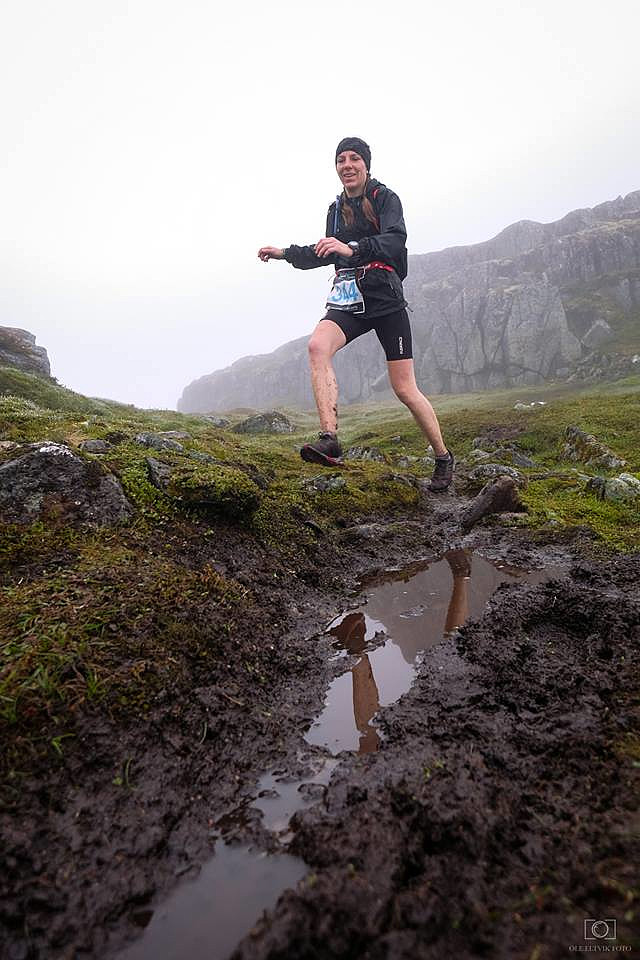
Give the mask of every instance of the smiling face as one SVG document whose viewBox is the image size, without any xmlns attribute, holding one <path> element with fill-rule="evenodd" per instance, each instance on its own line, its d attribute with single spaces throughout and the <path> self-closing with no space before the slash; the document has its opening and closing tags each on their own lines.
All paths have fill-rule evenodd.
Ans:
<svg viewBox="0 0 640 960">
<path fill-rule="evenodd" d="M 336 162 L 336 169 L 339 177 L 344 186 L 347 196 L 354 197 L 362 195 L 367 179 L 367 169 L 364 161 L 360 155 L 354 151 L 350 150 L 346 150 L 338 155 Z"/>
</svg>

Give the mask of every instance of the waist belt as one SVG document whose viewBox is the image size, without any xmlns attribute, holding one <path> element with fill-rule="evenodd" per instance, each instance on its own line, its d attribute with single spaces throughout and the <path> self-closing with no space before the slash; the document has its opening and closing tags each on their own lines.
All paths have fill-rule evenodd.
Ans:
<svg viewBox="0 0 640 960">
<path fill-rule="evenodd" d="M 380 261 L 373 261 L 365 265 L 360 269 L 367 270 L 376 268 L 385 270 L 389 272 L 393 272 L 393 268 L 390 266 Z"/>
<path fill-rule="evenodd" d="M 367 264 L 352 268 L 341 268 L 342 270 L 349 269 L 356 271 L 356 276 L 359 278 L 363 277 L 366 272 L 371 269 L 382 269 L 389 272 L 394 272 L 394 268 L 380 261 L 373 261 Z M 336 271 L 336 276 L 337 276 L 340 271 Z"/>
</svg>

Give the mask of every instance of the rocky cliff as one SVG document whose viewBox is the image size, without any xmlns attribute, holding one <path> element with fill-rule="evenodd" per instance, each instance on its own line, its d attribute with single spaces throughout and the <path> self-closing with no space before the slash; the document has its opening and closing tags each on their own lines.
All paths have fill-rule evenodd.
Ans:
<svg viewBox="0 0 640 960">
<path fill-rule="evenodd" d="M 0 326 L 0 366 L 10 366 L 31 374 L 48 377 L 50 376 L 50 366 L 46 349 L 36 345 L 36 337 L 24 329 Z"/>
<path fill-rule="evenodd" d="M 590 209 L 574 211 L 552 224 L 518 221 L 487 242 L 410 257 L 405 293 L 413 311 L 412 320 L 417 379 L 428 393 L 461 392 L 504 386 L 536 383 L 565 373 L 573 362 L 614 335 L 614 323 L 637 317 L 640 309 L 640 190 Z M 243 406 L 313 405 L 308 375 L 305 337 L 287 344 L 268 355 L 243 358 L 229 367 L 198 379 L 185 388 L 177 409 L 186 412 L 203 412 Z M 384 358 L 375 336 L 361 338 L 336 357 L 336 369 L 343 402 L 364 401 L 386 384 Z"/>
</svg>

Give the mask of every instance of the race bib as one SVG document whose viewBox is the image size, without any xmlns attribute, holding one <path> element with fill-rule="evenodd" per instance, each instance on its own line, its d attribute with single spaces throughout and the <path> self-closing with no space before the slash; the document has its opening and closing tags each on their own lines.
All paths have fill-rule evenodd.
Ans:
<svg viewBox="0 0 640 960">
<path fill-rule="evenodd" d="M 363 313 L 365 308 L 363 296 L 356 282 L 356 269 L 345 268 L 338 270 L 334 278 L 332 287 L 326 303 L 327 308 L 336 309 L 354 313 Z"/>
</svg>

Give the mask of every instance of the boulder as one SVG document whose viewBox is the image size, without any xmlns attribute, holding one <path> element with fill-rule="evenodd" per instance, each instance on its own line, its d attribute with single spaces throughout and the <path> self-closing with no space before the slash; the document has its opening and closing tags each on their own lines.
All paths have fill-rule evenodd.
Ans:
<svg viewBox="0 0 640 960">
<path fill-rule="evenodd" d="M 582 431 L 576 426 L 568 426 L 565 431 L 565 438 L 566 442 L 563 451 L 564 458 L 574 461 L 580 461 L 591 467 L 614 470 L 626 466 L 626 461 L 619 457 L 609 448 L 593 436 Z"/>
<path fill-rule="evenodd" d="M 110 474 L 96 461 L 86 461 L 65 445 L 45 441 L 21 447 L 19 456 L 0 465 L 0 517 L 4 522 L 27 523 L 42 517 L 58 517 L 101 525 L 109 525 L 125 521 L 133 512 L 118 480 Z"/>
<path fill-rule="evenodd" d="M 252 415 L 242 421 L 233 428 L 234 432 L 245 434 L 289 434 L 295 431 L 294 427 L 286 416 L 276 411 L 271 411 L 263 413 Z"/>
<path fill-rule="evenodd" d="M 244 471 L 229 466 L 216 464 L 189 469 L 180 468 L 173 471 L 168 479 L 166 490 L 168 494 L 186 505 L 208 510 L 231 519 L 238 519 L 253 512 L 259 504 L 261 496 L 260 488 Z"/>
<path fill-rule="evenodd" d="M 235 517 L 251 512 L 258 504 L 261 491 L 267 488 L 269 482 L 253 465 L 234 462 L 228 463 L 218 461 L 204 453 L 204 459 L 197 457 L 198 467 L 187 462 L 178 466 L 164 462 L 152 457 L 146 459 L 149 480 L 158 489 L 185 504 L 211 508 Z"/>
<path fill-rule="evenodd" d="M 591 478 L 585 488 L 596 495 L 598 499 L 616 502 L 624 502 L 640 500 L 640 480 L 628 473 L 622 473 L 617 477 L 611 478 L 597 477 Z"/>
<path fill-rule="evenodd" d="M 0 366 L 10 366 L 27 373 L 50 378 L 50 365 L 46 349 L 36 345 L 36 339 L 34 335 L 24 329 L 0 326 Z"/>
</svg>

